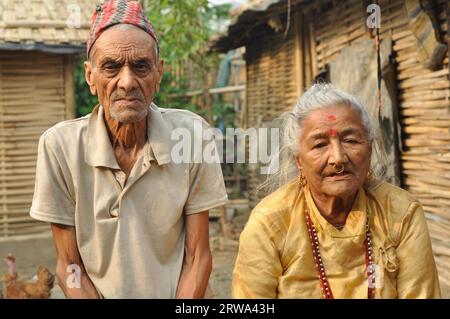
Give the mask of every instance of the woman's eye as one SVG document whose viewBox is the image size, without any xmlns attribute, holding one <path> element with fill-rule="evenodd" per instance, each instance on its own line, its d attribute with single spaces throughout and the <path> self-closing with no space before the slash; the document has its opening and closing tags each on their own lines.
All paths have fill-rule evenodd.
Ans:
<svg viewBox="0 0 450 319">
<path fill-rule="evenodd" d="M 344 142 L 352 144 L 358 143 L 358 141 L 353 139 L 347 139 L 345 140 L 344 141 Z"/>
<path fill-rule="evenodd" d="M 326 146 L 326 143 L 319 143 L 315 145 L 314 144 L 314 148 L 321 148 Z"/>
</svg>

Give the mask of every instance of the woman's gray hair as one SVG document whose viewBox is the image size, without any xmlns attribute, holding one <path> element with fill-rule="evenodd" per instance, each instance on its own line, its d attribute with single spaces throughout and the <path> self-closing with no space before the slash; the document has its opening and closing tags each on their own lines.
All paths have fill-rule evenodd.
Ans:
<svg viewBox="0 0 450 319">
<path fill-rule="evenodd" d="M 257 189 L 271 192 L 284 185 L 298 176 L 299 171 L 296 165 L 296 160 L 300 151 L 300 137 L 302 133 L 302 122 L 313 112 L 320 109 L 340 105 L 348 106 L 357 111 L 360 116 L 366 132 L 366 138 L 372 147 L 371 172 L 373 179 L 366 181 L 365 185 L 366 189 L 377 185 L 380 181 L 385 179 L 386 169 L 386 155 L 381 137 L 380 137 L 377 121 L 374 121 L 362 103 L 355 97 L 334 87 L 332 84 L 324 84 L 315 84 L 301 96 L 291 112 L 284 113 L 276 119 L 281 129 L 281 143 L 279 151 L 272 160 L 272 173 L 262 185 Z"/>
</svg>

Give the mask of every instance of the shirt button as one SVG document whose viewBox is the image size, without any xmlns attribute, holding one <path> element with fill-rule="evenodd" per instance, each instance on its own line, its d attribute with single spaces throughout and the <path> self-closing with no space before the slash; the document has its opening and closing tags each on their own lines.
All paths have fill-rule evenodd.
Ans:
<svg viewBox="0 0 450 319">
<path fill-rule="evenodd" d="M 114 209 L 110 211 L 110 215 L 113 217 L 117 217 L 119 216 L 119 212 L 118 209 Z"/>
</svg>

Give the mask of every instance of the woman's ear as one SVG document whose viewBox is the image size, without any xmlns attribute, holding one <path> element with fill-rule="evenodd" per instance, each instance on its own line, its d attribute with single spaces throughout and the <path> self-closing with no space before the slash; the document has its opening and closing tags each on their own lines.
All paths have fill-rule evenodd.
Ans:
<svg viewBox="0 0 450 319">
<path fill-rule="evenodd" d="M 299 170 L 303 169 L 302 168 L 301 162 L 299 156 L 297 156 L 296 158 L 295 156 L 296 165 Z"/>
<path fill-rule="evenodd" d="M 97 95 L 97 91 L 95 86 L 94 84 L 93 77 L 92 66 L 90 62 L 89 61 L 85 61 L 84 63 L 85 73 L 85 77 L 86 81 L 89 86 L 91 94 L 95 96 Z"/>
</svg>

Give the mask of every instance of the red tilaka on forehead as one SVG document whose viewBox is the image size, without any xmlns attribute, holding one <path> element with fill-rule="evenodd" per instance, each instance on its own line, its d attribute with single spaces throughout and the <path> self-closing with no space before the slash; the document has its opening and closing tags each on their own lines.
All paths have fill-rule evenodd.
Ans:
<svg viewBox="0 0 450 319">
<path fill-rule="evenodd" d="M 330 128 L 328 132 L 329 137 L 337 137 L 338 135 L 338 131 L 332 128 Z"/>
<path fill-rule="evenodd" d="M 338 135 L 338 134 L 337 130 L 336 130 L 332 128 L 331 127 L 328 131 L 328 136 L 331 137 L 337 137 Z M 331 122 L 336 120 L 336 116 L 333 114 L 328 114 L 327 117 L 328 121 Z"/>
</svg>

